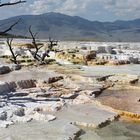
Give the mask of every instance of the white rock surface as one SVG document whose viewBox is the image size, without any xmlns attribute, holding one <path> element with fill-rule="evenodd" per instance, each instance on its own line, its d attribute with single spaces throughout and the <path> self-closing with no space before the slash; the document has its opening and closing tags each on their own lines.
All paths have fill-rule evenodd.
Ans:
<svg viewBox="0 0 140 140">
<path fill-rule="evenodd" d="M 69 94 L 64 95 L 66 94 L 60 96 L 62 97 L 60 98 L 65 99 L 74 99 L 79 95 L 76 93 L 71 93 Z"/>
<path fill-rule="evenodd" d="M 31 116 L 34 120 L 39 121 L 47 121 L 47 122 L 55 120 L 57 118 L 55 116 L 48 114 L 42 114 L 37 112 Z"/>
<path fill-rule="evenodd" d="M 70 120 L 68 121 L 75 125 L 79 125 L 85 127 L 97 128 L 98 127 L 103 127 L 107 125 L 112 121 L 116 119 L 115 118 L 119 115 L 118 114 L 108 110 L 104 109 L 101 107 L 97 105 L 93 104 L 78 104 L 80 105 L 75 105 L 69 106 L 64 110 L 60 112 L 58 112 L 56 113 L 56 117 L 59 118 L 66 120 Z"/>
<path fill-rule="evenodd" d="M 121 83 L 126 84 L 124 83 L 131 84 L 137 82 L 139 79 L 140 78 L 136 75 L 113 75 L 115 76 L 111 76 L 106 80 L 108 81 Z"/>
<path fill-rule="evenodd" d="M 0 119 L 0 128 L 7 128 L 9 126 L 15 124 L 11 121 L 1 121 Z"/>
</svg>

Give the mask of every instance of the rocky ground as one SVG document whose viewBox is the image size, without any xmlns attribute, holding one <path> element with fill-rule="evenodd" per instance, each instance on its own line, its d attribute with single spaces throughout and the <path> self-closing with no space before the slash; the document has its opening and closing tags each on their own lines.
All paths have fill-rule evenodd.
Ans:
<svg viewBox="0 0 140 140">
<path fill-rule="evenodd" d="M 134 85 L 139 81 L 139 77 L 135 75 L 106 75 L 91 77 L 84 74 L 84 72 L 77 68 L 66 68 L 62 66 L 55 65 L 53 66 L 46 66 L 22 68 L 22 69 L 18 71 L 14 71 L 11 67 L 0 67 L 0 72 L 1 70 L 3 75 L 0 76 L 0 125 L 1 131 L 8 131 L 4 128 L 14 127 L 10 125 L 16 125 L 20 123 L 24 124 L 27 123 L 43 123 L 47 124 L 41 129 L 45 129 L 48 134 L 44 139 L 60 139 L 73 140 L 79 137 L 83 132 L 78 126 L 86 128 L 101 128 L 109 124 L 113 121 L 122 116 L 116 110 L 134 111 L 131 106 L 135 106 L 135 113 L 139 114 L 139 110 L 138 106 L 139 102 L 139 98 L 138 93 L 134 93 L 134 94 L 130 96 L 131 93 L 125 91 L 125 95 L 118 92 L 113 92 L 109 93 L 108 90 L 121 86 L 121 87 L 125 86 L 130 87 L 130 85 L 135 84 L 132 86 L 134 90 L 135 89 Z M 134 99 L 134 96 L 137 101 L 136 105 L 134 100 L 126 104 L 130 99 Z M 5 137 L 8 139 L 13 139 L 9 135 Z M 7 74 L 3 73 L 3 69 L 7 70 Z M 15 139 L 23 139 L 18 137 Z M 118 106 L 114 106 L 115 103 Z M 126 108 L 127 104 L 128 105 L 127 110 Z M 5 138 L 2 135 L 1 138 Z M 124 103 L 124 106 L 121 104 Z"/>
</svg>

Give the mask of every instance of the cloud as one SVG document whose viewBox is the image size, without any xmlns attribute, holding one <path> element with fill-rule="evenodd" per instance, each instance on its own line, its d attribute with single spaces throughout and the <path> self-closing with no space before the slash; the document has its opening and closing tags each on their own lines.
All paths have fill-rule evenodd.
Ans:
<svg viewBox="0 0 140 140">
<path fill-rule="evenodd" d="M 79 14 L 85 12 L 87 12 L 88 8 L 91 3 L 94 3 L 92 2 L 96 0 L 75 0 L 77 1 L 73 0 L 67 0 L 63 3 L 62 3 L 61 7 L 59 7 L 55 10 L 58 12 L 66 13 L 72 15 Z"/>
<path fill-rule="evenodd" d="M 88 10 L 88 6 L 94 2 L 98 0 L 36 0 L 29 5 L 27 10 L 29 11 L 30 9 L 31 13 L 35 14 L 39 14 L 41 13 L 53 11 L 54 12 L 59 12 L 68 14 L 72 15 L 75 14 L 82 13 Z"/>
<path fill-rule="evenodd" d="M 56 9 L 58 5 L 59 6 L 61 2 L 61 1 L 65 1 L 63 0 L 36 0 L 31 3 L 29 5 L 26 9 L 26 10 L 31 12 L 33 14 L 39 14 L 52 11 Z"/>
<path fill-rule="evenodd" d="M 29 7 L 27 7 L 27 10 L 32 10 L 30 11 L 34 14 L 39 14 L 45 12 L 47 9 L 48 11 L 48 3 L 44 0 L 35 0 L 31 5 L 30 3 Z"/>
<path fill-rule="evenodd" d="M 107 20 L 124 19 L 128 19 L 139 18 L 140 16 L 140 0 L 27 0 L 27 3 L 23 4 L 19 6 L 19 5 L 11 7 L 7 7 L 9 8 L 7 9 L 4 8 L 0 9 L 0 18 L 5 18 L 11 16 L 19 15 L 24 14 L 40 14 L 50 12 L 58 12 L 70 15 L 76 15 L 93 20 Z M 2 0 L 2 2 L 7 1 L 17 1 L 15 0 Z"/>
<path fill-rule="evenodd" d="M 140 14 L 140 0 L 106 0 L 106 1 L 104 0 L 104 8 L 109 11 L 114 13 L 115 15 L 119 16 L 128 17 L 132 15 L 134 18 L 139 16 Z"/>
<path fill-rule="evenodd" d="M 140 13 L 140 0 L 35 0 L 29 5 L 28 9 L 34 14 L 39 14 L 41 13 L 53 11 L 54 12 L 59 12 L 72 15 L 76 15 L 84 13 L 85 16 L 85 13 L 89 14 L 91 13 L 88 13 L 93 11 L 95 14 L 100 13 L 105 11 L 100 11 L 101 9 L 96 9 L 97 5 L 100 5 L 100 8 L 102 7 L 106 12 L 110 12 L 116 15 L 116 16 L 120 16 L 125 17 L 130 16 L 130 14 L 134 14 L 132 15 L 137 18 Z M 96 10 L 96 11 L 94 10 L 95 8 Z"/>
</svg>

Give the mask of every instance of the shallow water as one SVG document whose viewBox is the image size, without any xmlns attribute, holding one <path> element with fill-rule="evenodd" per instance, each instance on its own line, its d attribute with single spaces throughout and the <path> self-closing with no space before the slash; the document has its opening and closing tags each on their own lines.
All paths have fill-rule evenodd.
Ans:
<svg viewBox="0 0 140 140">
<path fill-rule="evenodd" d="M 113 90 L 107 90 L 103 91 L 103 93 L 98 96 L 100 97 L 97 97 L 97 100 L 103 104 L 111 107 L 118 110 L 122 110 L 135 113 L 140 114 L 140 102 L 138 102 L 138 101 L 140 97 L 140 90 L 138 89 L 125 89 L 115 90 L 111 89 Z"/>
<path fill-rule="evenodd" d="M 92 66 L 76 65 L 72 64 L 67 61 L 66 62 L 60 59 L 59 62 L 61 64 L 66 66 L 66 67 L 70 66 L 74 68 L 78 68 L 85 72 L 86 75 L 95 76 L 107 75 L 107 74 L 111 75 L 109 74 L 126 74 L 139 75 L 140 77 L 140 64 L 132 64 L 128 65 L 112 66 L 105 66 L 97 65 L 99 66 L 94 65 L 96 66 Z"/>
<path fill-rule="evenodd" d="M 140 140 L 140 124 L 133 123 L 127 122 L 123 122 L 119 121 L 121 122 L 114 122 L 107 126 L 103 128 L 99 129 L 84 129 L 85 133 L 82 134 L 79 138 L 79 140 Z M 49 124 L 47 123 L 41 123 L 34 122 L 30 123 L 24 124 L 19 124 L 12 126 L 7 129 L 0 129 L 0 140 L 40 140 L 51 140 L 48 138 L 48 134 L 49 136 L 52 130 L 53 131 L 54 130 L 58 133 L 53 133 L 54 137 L 57 137 L 57 134 L 59 134 L 59 130 L 57 130 L 57 131 L 53 128 L 50 127 L 50 131 L 48 131 L 47 125 Z M 55 139 L 57 140 L 60 139 L 59 137 Z M 63 138 L 61 139 L 63 140 Z"/>
<path fill-rule="evenodd" d="M 118 66 L 82 66 L 82 69 L 89 75 L 94 75 L 92 76 L 97 75 L 112 74 L 130 74 L 139 75 L 140 77 L 140 65 L 134 64 L 130 65 L 126 65 Z"/>
<path fill-rule="evenodd" d="M 120 122 L 114 122 L 107 126 L 103 128 L 94 130 L 86 130 L 86 134 L 82 135 L 80 138 L 80 140 L 140 140 L 140 124 L 127 122 L 123 122 L 119 121 Z"/>
</svg>

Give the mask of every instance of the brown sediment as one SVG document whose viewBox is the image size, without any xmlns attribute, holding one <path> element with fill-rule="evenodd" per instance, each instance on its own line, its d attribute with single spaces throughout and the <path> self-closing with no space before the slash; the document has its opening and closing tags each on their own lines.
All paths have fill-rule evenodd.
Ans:
<svg viewBox="0 0 140 140">
<path fill-rule="evenodd" d="M 139 97 L 140 93 L 139 95 L 140 91 L 140 88 L 133 86 L 127 86 L 126 88 L 124 87 L 120 88 L 122 87 L 115 87 L 108 89 L 103 92 L 102 93 L 97 99 L 101 104 L 112 107 L 113 109 L 120 110 L 126 112 L 130 112 L 134 114 L 140 114 L 140 110 L 139 105 L 140 105 L 139 101 L 140 95 Z"/>
<path fill-rule="evenodd" d="M 140 123 L 140 114 L 136 113 L 128 112 L 129 111 L 118 110 L 106 105 L 104 105 L 100 102 L 98 101 L 93 102 L 98 105 L 107 110 L 115 112 L 118 114 L 117 119 L 118 119 L 131 122 L 135 122 Z"/>
<path fill-rule="evenodd" d="M 126 121 L 139 122 L 140 124 L 140 114 L 138 114 L 130 112 L 122 111 L 118 110 L 118 113 L 121 119 Z"/>
<path fill-rule="evenodd" d="M 126 65 L 130 64 L 130 61 L 128 60 L 107 60 L 99 58 L 96 55 L 96 51 L 87 51 L 87 54 L 78 53 L 80 52 L 75 50 L 70 51 L 68 50 L 64 50 L 66 51 L 57 52 L 56 54 L 56 58 L 61 59 L 63 59 L 71 62 L 75 64 L 81 64 L 90 66 L 99 65 L 106 65 L 113 66 Z"/>
</svg>

